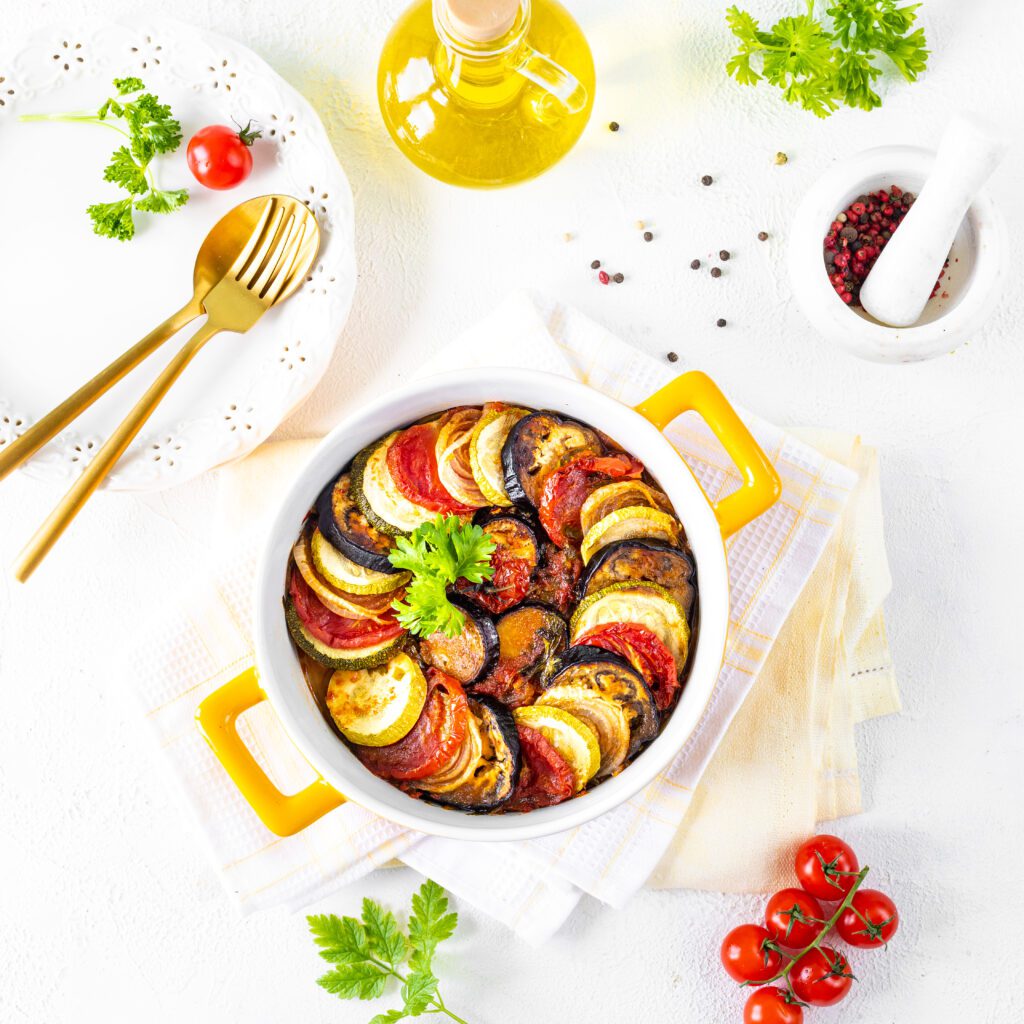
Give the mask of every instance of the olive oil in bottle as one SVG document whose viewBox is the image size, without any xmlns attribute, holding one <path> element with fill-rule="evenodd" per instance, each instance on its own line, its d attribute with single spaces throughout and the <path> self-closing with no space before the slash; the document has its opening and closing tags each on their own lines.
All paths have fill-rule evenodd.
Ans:
<svg viewBox="0 0 1024 1024">
<path fill-rule="evenodd" d="M 386 125 L 400 150 L 417 166 L 439 180 L 456 185 L 484 188 L 505 186 L 532 178 L 552 166 L 573 147 L 589 119 L 594 97 L 594 67 L 587 41 L 573 18 L 554 0 L 416 0 L 392 28 L 382 52 L 378 73 L 378 97 Z"/>
</svg>

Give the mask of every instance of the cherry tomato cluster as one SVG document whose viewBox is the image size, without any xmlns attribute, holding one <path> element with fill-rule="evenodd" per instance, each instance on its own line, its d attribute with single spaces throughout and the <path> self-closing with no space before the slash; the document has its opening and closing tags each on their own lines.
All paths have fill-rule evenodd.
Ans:
<svg viewBox="0 0 1024 1024">
<path fill-rule="evenodd" d="M 896 932 L 899 920 L 894 902 L 882 892 L 860 887 L 869 869 L 861 869 L 854 851 L 843 840 L 831 835 L 817 835 L 803 844 L 795 856 L 795 872 L 800 886 L 777 891 L 767 902 L 764 925 L 745 924 L 731 930 L 721 945 L 721 960 L 729 976 L 744 986 L 761 985 L 746 1001 L 744 1024 L 803 1024 L 804 1006 L 832 1006 L 846 997 L 854 979 L 846 954 L 823 942 L 834 930 L 849 946 L 865 949 L 883 947 Z"/>
</svg>

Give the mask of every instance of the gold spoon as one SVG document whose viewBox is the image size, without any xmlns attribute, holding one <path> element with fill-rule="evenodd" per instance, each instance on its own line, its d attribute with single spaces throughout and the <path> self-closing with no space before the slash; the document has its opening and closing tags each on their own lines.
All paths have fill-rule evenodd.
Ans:
<svg viewBox="0 0 1024 1024">
<path fill-rule="evenodd" d="M 216 283 L 222 279 L 250 241 L 263 215 L 267 197 L 260 197 L 243 202 L 224 215 L 208 234 L 197 255 L 194 272 L 194 294 L 184 306 L 0 451 L 0 480 L 28 459 L 173 335 L 203 313 L 203 302 Z"/>
<path fill-rule="evenodd" d="M 23 550 L 14 569 L 17 580 L 25 582 L 123 454 L 179 376 L 205 343 L 222 331 L 242 333 L 251 328 L 269 308 L 291 295 L 302 284 L 319 248 L 319 228 L 314 216 L 300 201 L 284 196 L 270 196 L 260 199 L 259 214 L 249 238 L 202 302 L 209 319 L 175 356 L 103 446 Z"/>
</svg>

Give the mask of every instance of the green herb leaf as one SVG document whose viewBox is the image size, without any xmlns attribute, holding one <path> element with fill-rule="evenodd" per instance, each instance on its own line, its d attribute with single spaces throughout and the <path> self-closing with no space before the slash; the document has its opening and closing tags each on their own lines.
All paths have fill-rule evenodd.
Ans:
<svg viewBox="0 0 1024 1024">
<path fill-rule="evenodd" d="M 448 913 L 448 899 L 442 887 L 428 879 L 412 898 L 413 912 L 409 922 L 409 939 L 413 950 L 409 964 L 417 971 L 430 972 L 434 952 L 438 944 L 451 936 L 456 928 L 458 917 L 455 912 Z"/>
<path fill-rule="evenodd" d="M 94 233 L 122 241 L 130 241 L 135 235 L 135 226 L 132 214 L 133 202 L 130 197 L 116 202 L 93 204 L 86 209 L 93 223 Z"/>
<path fill-rule="evenodd" d="M 448 600 L 447 588 L 462 578 L 475 584 L 494 577 L 490 559 L 496 547 L 495 542 L 481 527 L 463 522 L 455 515 L 439 516 L 421 525 L 409 537 L 399 537 L 388 558 L 393 566 L 413 572 L 413 579 L 406 590 L 404 601 L 397 601 L 393 604 L 400 624 L 413 634 L 424 636 L 439 631 L 454 637 L 464 627 L 464 614 Z"/>
<path fill-rule="evenodd" d="M 119 95 L 124 96 L 135 92 L 142 91 L 145 87 L 143 81 L 137 77 L 115 78 L 113 83 Z"/>
<path fill-rule="evenodd" d="M 875 62 L 876 55 L 888 56 L 906 80 L 913 82 L 926 67 L 929 54 L 922 29 L 911 30 L 916 20 L 917 4 L 898 6 L 896 0 L 838 0 L 824 12 L 828 22 L 813 17 L 813 4 L 808 4 L 808 13 L 780 19 L 768 33 L 762 30 L 752 15 L 733 6 L 726 11 L 726 22 L 740 48 L 726 63 L 726 72 L 743 85 L 756 85 L 762 78 L 782 91 L 784 98 L 823 118 L 828 116 L 843 104 L 870 111 L 882 103 L 872 84 L 883 74 Z M 760 72 L 754 64 L 760 59 Z"/>
<path fill-rule="evenodd" d="M 144 167 L 140 167 L 130 150 L 123 146 L 115 150 L 110 163 L 104 171 L 104 180 L 118 184 L 134 195 L 142 194 L 149 190 L 149 185 Z"/>
<path fill-rule="evenodd" d="M 372 953 L 393 967 L 404 961 L 407 951 L 407 944 L 404 936 L 398 926 L 393 914 L 368 898 L 364 898 L 362 906 L 362 918 L 370 949 Z"/>
<path fill-rule="evenodd" d="M 187 190 L 183 189 L 171 190 L 166 190 L 153 189 L 142 199 L 136 202 L 135 206 L 137 210 L 160 214 L 172 212 L 185 204 L 189 197 Z"/>
<path fill-rule="evenodd" d="M 319 954 L 325 960 L 332 963 L 351 964 L 366 961 L 371 958 L 370 939 L 362 923 L 351 917 L 338 918 L 334 915 L 314 915 L 306 918 L 316 944 L 320 947 Z"/>
<path fill-rule="evenodd" d="M 405 1010 L 393 1009 L 384 1013 L 376 1015 L 371 1019 L 370 1024 L 393 1024 L 395 1022 L 406 1018 Z"/>
<path fill-rule="evenodd" d="M 365 963 L 342 964 L 320 977 L 316 983 L 326 990 L 342 999 L 357 998 L 363 1000 L 377 998 L 383 994 L 386 984 L 388 974 L 372 963 Z"/>
<path fill-rule="evenodd" d="M 428 970 L 415 970 L 407 979 L 401 990 L 401 994 L 404 1004 L 404 1013 L 408 1016 L 418 1016 L 427 1010 L 437 993 L 438 987 L 438 979 Z"/>
</svg>

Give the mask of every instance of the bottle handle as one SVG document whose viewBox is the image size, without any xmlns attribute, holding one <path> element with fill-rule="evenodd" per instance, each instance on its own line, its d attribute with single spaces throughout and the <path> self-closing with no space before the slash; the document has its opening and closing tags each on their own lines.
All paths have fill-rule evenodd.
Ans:
<svg viewBox="0 0 1024 1024">
<path fill-rule="evenodd" d="M 576 114 L 584 109 L 588 100 L 587 90 L 571 73 L 550 58 L 534 49 L 527 44 L 523 44 L 518 50 L 513 68 L 517 73 L 542 89 L 561 103 L 569 114 Z"/>
</svg>

